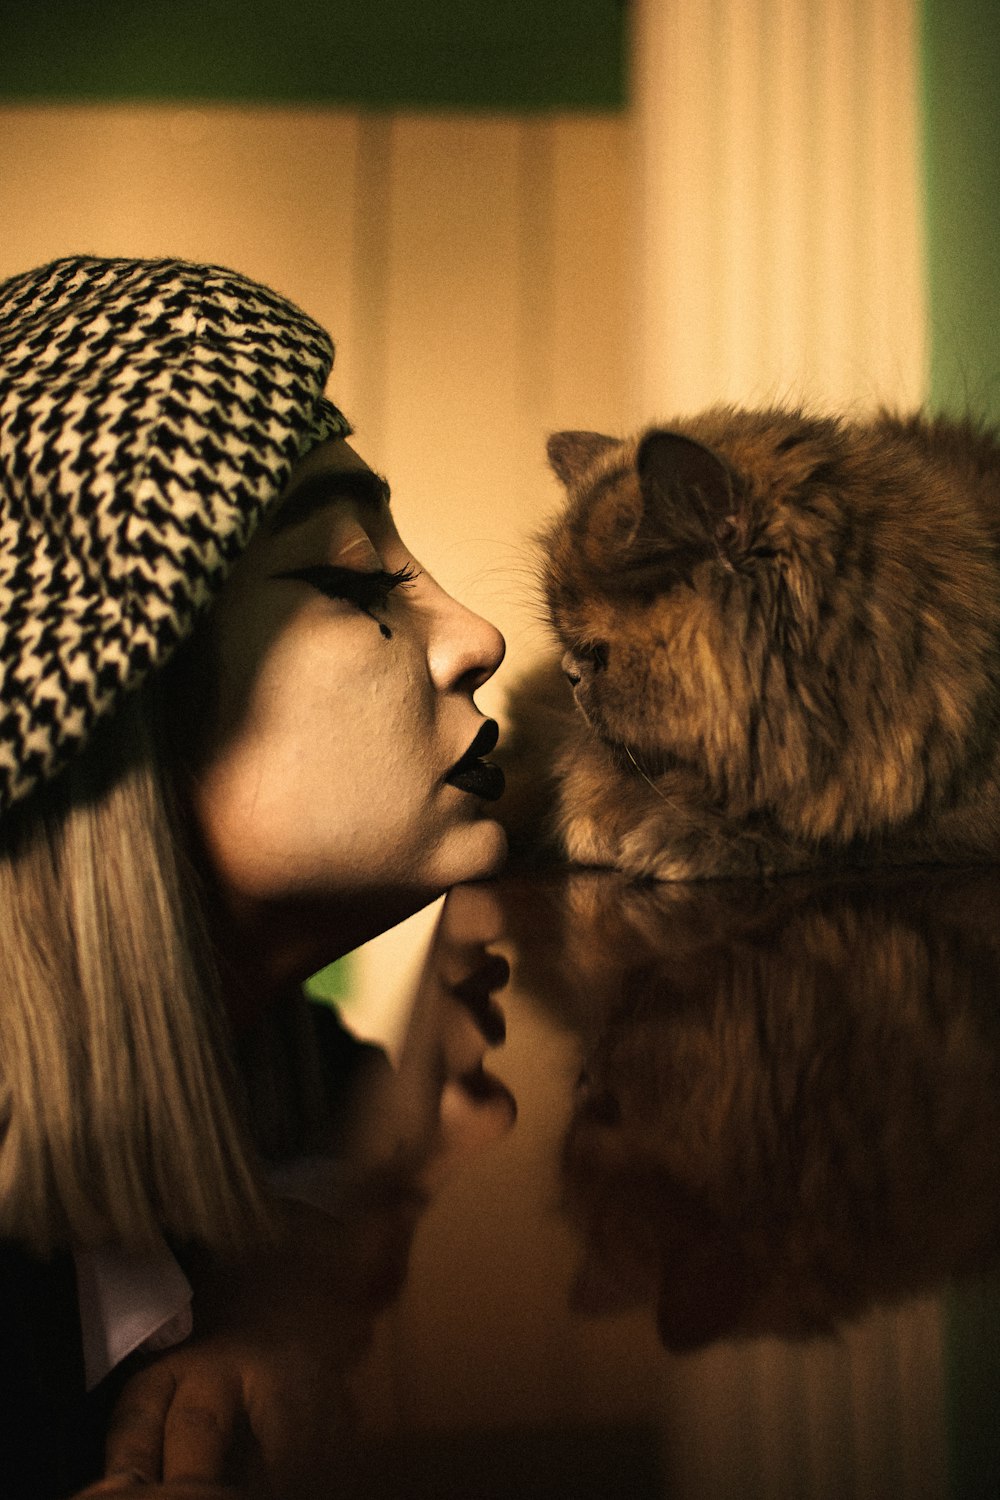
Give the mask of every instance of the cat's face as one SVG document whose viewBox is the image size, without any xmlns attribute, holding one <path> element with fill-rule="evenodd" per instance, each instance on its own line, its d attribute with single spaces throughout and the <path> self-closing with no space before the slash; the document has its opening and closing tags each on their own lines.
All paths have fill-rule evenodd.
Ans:
<svg viewBox="0 0 1000 1500">
<path fill-rule="evenodd" d="M 674 430 L 655 429 L 626 442 L 588 433 L 558 433 L 549 440 L 549 461 L 567 489 L 568 507 L 543 539 L 545 595 L 577 703 L 593 732 L 655 774 L 676 764 L 693 769 L 734 813 L 779 808 L 806 838 L 851 838 L 905 819 L 951 776 L 963 737 L 971 731 L 986 682 L 983 665 L 1000 607 L 983 537 L 949 500 L 940 473 L 907 446 L 890 422 L 854 428 L 793 413 L 715 410 Z"/>
<path fill-rule="evenodd" d="M 685 726 L 711 688 L 703 673 L 714 674 L 711 659 L 700 643 L 708 641 L 712 627 L 694 578 L 718 568 L 729 503 L 729 474 L 710 451 L 676 434 L 651 434 L 641 443 L 617 443 L 590 434 L 562 433 L 549 440 L 550 460 L 569 490 L 570 508 L 564 522 L 551 533 L 545 581 L 549 611 L 566 651 L 563 664 L 579 708 L 597 734 L 610 743 L 626 745 L 654 761 L 662 752 L 684 752 Z M 684 473 L 688 492 L 676 501 L 658 478 L 666 460 Z"/>
</svg>

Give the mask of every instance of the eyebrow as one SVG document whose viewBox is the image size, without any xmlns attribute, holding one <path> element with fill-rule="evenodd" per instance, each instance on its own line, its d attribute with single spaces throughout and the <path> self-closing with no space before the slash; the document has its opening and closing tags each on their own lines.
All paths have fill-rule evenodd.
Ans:
<svg viewBox="0 0 1000 1500">
<path fill-rule="evenodd" d="M 302 523 L 324 507 L 343 499 L 353 499 L 370 510 L 390 505 L 390 487 L 385 477 L 369 469 L 320 471 L 302 481 L 278 504 L 269 522 L 269 531 L 275 534 Z"/>
</svg>

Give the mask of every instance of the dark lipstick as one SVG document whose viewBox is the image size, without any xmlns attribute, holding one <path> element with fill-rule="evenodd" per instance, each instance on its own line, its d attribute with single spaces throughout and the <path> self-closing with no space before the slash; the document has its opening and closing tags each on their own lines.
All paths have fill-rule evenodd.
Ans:
<svg viewBox="0 0 1000 1500">
<path fill-rule="evenodd" d="M 493 719 L 486 719 L 469 748 L 448 773 L 444 780 L 459 789 L 485 801 L 495 801 L 502 796 L 505 784 L 503 772 L 500 767 L 484 758 L 495 746 L 499 737 L 499 727 Z"/>
</svg>

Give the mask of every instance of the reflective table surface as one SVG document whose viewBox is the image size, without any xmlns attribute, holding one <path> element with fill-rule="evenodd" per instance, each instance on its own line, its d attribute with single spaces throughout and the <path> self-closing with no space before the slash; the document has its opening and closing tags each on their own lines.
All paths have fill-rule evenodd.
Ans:
<svg viewBox="0 0 1000 1500">
<path fill-rule="evenodd" d="M 514 878 L 453 892 L 444 905 L 388 1066 L 364 1086 L 342 1165 L 344 1235 L 344 1492 L 411 1497 L 814 1497 L 998 1497 L 1000 1484 L 1000 872 L 932 871 L 745 884 L 637 887 L 610 873 Z"/>
</svg>

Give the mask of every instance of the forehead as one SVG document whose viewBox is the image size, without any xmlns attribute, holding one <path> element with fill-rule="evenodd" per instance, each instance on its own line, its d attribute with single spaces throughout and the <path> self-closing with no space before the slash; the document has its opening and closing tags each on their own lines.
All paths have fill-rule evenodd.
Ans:
<svg viewBox="0 0 1000 1500">
<path fill-rule="evenodd" d="M 296 465 L 283 495 L 268 515 L 266 529 L 272 535 L 302 522 L 339 500 L 352 499 L 363 509 L 380 512 L 388 506 L 390 495 L 389 487 L 384 478 L 373 471 L 343 439 L 326 441 L 312 450 Z"/>
</svg>

